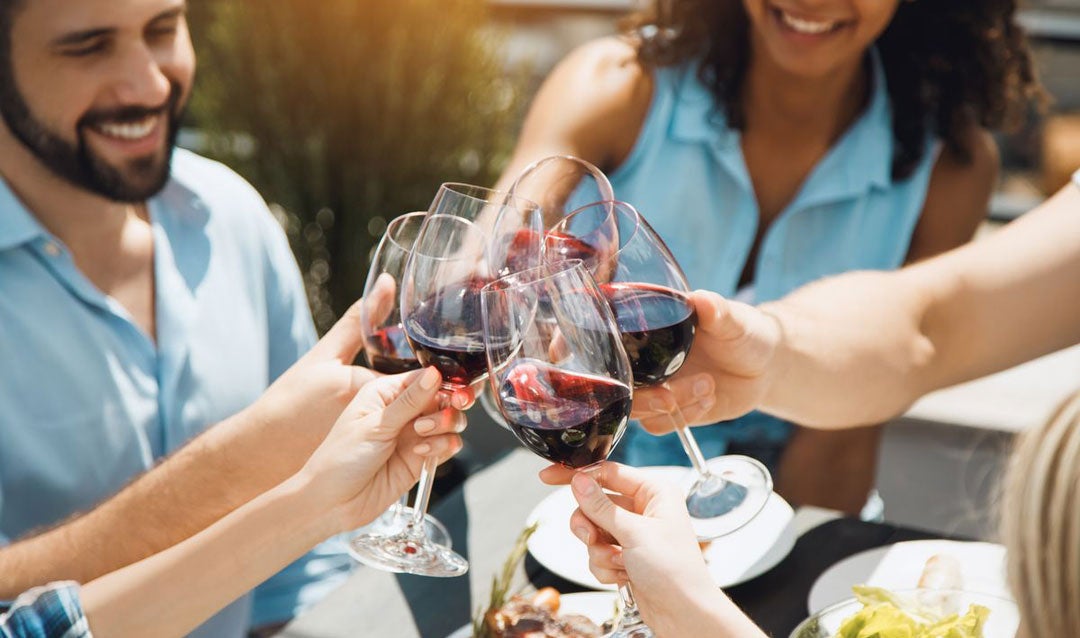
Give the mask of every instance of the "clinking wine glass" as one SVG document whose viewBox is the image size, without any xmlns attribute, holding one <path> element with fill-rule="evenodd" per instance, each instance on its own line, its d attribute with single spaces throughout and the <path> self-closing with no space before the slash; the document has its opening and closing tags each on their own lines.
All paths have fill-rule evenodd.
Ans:
<svg viewBox="0 0 1080 638">
<path fill-rule="evenodd" d="M 420 229 L 407 262 L 400 292 L 400 307 L 405 338 L 422 366 L 435 366 L 442 375 L 443 400 L 486 376 L 487 371 L 480 312 L 480 289 L 497 276 L 514 268 L 517 260 L 526 265 L 540 258 L 538 205 L 501 192 L 464 184 L 444 184 L 436 195 Z M 429 502 L 436 464 L 432 458 L 423 465 L 412 517 L 401 532 L 391 535 L 367 534 L 352 539 L 352 550 L 366 564 L 391 571 L 433 576 L 456 576 L 466 573 L 469 563 L 457 553 L 434 543 L 425 535 L 422 516 Z"/>
<path fill-rule="evenodd" d="M 573 468 L 584 469 L 604 461 L 621 436 L 629 417 L 632 397 L 631 369 L 609 307 L 587 270 L 577 261 L 567 261 L 510 274 L 485 286 L 481 296 L 484 338 L 489 371 L 489 390 L 500 413 L 522 444 L 545 459 Z"/>
<path fill-rule="evenodd" d="M 374 254 L 365 285 L 361 310 L 361 331 L 365 346 L 364 350 L 371 368 L 383 374 L 395 374 L 417 369 L 421 367 L 405 337 L 401 321 L 398 292 L 408 258 L 427 212 L 414 212 L 397 217 L 390 222 Z M 369 525 L 348 535 L 371 533 L 389 535 L 400 531 L 413 516 L 413 510 L 407 506 L 407 493 L 381 516 Z M 424 515 L 425 534 L 436 544 L 451 547 L 453 542 L 446 528 L 431 515 Z M 352 553 L 351 542 L 348 546 Z"/>
<path fill-rule="evenodd" d="M 555 155 L 540 159 L 527 166 L 515 179 L 509 190 L 511 194 L 536 202 L 541 208 L 545 228 L 549 228 L 557 223 L 570 212 L 590 203 L 600 201 L 610 201 L 615 199 L 612 187 L 607 177 L 598 167 L 587 161 L 571 155 Z"/>
<path fill-rule="evenodd" d="M 555 155 L 540 159 L 530 164 L 517 175 L 509 190 L 510 194 L 539 203 L 544 230 L 548 230 L 572 211 L 588 203 L 614 199 L 613 189 L 607 177 L 598 167 L 583 159 L 569 155 Z M 561 250 L 563 259 L 577 258 L 590 259 L 589 255 L 581 254 L 573 242 L 550 236 L 546 239 L 552 245 L 549 251 Z M 484 391 L 478 396 L 478 402 L 493 421 L 503 427 L 507 427 L 489 391 Z"/>
<path fill-rule="evenodd" d="M 489 390 L 506 423 L 524 446 L 545 459 L 586 472 L 597 469 L 621 438 L 630 416 L 633 391 L 631 365 L 609 304 L 580 260 L 555 262 L 504 277 L 484 287 L 481 297 L 485 343 L 489 369 Z M 615 631 L 608 638 L 648 638 L 653 634 L 640 618 L 628 584 L 619 588 L 622 609 Z"/>
<path fill-rule="evenodd" d="M 635 387 L 663 386 L 680 369 L 693 343 L 697 319 L 689 297 L 690 289 L 684 274 L 662 240 L 633 207 L 623 202 L 609 201 L 590 204 L 571 213 L 555 227 L 561 237 L 571 238 L 578 243 L 580 251 L 593 251 L 591 271 L 611 304 L 633 372 Z M 755 459 L 737 455 L 720 456 L 706 461 L 678 406 L 670 415 L 681 443 L 694 469 L 692 483 L 688 486 L 686 503 L 699 539 L 710 540 L 726 535 L 744 526 L 762 510 L 772 491 L 772 480 L 767 468 Z M 560 257 L 548 253 L 548 259 Z"/>
</svg>

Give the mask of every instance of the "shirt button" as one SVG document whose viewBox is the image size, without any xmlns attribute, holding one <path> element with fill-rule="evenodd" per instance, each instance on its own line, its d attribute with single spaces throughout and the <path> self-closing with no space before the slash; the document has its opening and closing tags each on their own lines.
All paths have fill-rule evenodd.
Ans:
<svg viewBox="0 0 1080 638">
<path fill-rule="evenodd" d="M 60 255 L 62 249 L 53 241 L 47 241 L 44 246 L 44 249 L 47 254 L 52 257 L 56 257 Z"/>
</svg>

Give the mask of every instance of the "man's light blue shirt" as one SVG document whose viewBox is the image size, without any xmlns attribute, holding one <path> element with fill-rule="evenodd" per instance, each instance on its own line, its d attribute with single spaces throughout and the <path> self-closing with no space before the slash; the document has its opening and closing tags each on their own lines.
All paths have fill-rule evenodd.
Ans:
<svg viewBox="0 0 1080 638">
<path fill-rule="evenodd" d="M 171 178 L 162 192 L 147 202 L 153 232 L 157 342 L 139 328 L 125 308 L 96 288 L 78 269 L 66 247 L 37 221 L 2 179 L 0 190 L 0 544 L 8 542 L 98 504 L 199 433 L 248 406 L 316 340 L 299 271 L 282 230 L 252 187 L 224 166 L 180 149 L 174 153 Z M 246 596 L 219 615 L 202 635 L 242 636 L 252 614 L 256 624 L 283 619 L 340 580 L 349 561 L 329 545 L 298 561 L 257 589 L 253 614 L 251 596 Z"/>
</svg>

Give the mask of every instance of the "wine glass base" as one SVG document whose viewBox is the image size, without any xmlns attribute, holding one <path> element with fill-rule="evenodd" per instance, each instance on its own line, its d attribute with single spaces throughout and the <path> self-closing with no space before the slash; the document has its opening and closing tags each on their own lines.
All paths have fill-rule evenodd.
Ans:
<svg viewBox="0 0 1080 638">
<path fill-rule="evenodd" d="M 643 624 L 639 624 L 625 628 L 617 628 L 610 633 L 605 635 L 603 638 L 654 638 L 655 634 L 650 628 Z"/>
<path fill-rule="evenodd" d="M 772 480 L 767 468 L 755 459 L 738 455 L 728 455 L 710 459 L 707 464 L 711 476 L 702 479 L 691 473 L 692 484 L 688 487 L 686 503 L 694 529 L 699 539 L 704 541 L 713 540 L 736 531 L 751 521 L 764 507 L 772 492 Z"/>
<path fill-rule="evenodd" d="M 404 530 L 408 522 L 413 517 L 413 509 L 408 506 L 402 507 L 395 504 L 379 517 L 367 525 L 344 535 L 342 539 L 351 555 L 351 548 L 348 542 L 354 537 L 365 534 L 388 536 L 395 534 Z M 425 513 L 424 520 L 424 534 L 432 543 L 451 549 L 453 545 L 450 534 L 443 524 L 431 515 Z"/>
<path fill-rule="evenodd" d="M 365 565 L 386 571 L 436 577 L 453 577 L 465 574 L 468 570 L 468 562 L 462 557 L 446 547 L 434 544 L 427 538 L 408 535 L 404 531 L 392 535 L 364 534 L 356 537 L 349 541 L 350 554 L 357 560 Z"/>
</svg>

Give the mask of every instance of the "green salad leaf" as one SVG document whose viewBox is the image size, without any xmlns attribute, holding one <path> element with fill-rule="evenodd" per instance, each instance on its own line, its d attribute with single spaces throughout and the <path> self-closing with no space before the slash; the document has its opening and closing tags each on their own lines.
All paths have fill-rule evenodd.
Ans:
<svg viewBox="0 0 1080 638">
<path fill-rule="evenodd" d="M 857 599 L 863 604 L 863 609 L 845 620 L 834 638 L 983 638 L 983 627 L 990 612 L 989 608 L 972 604 L 964 614 L 944 614 L 932 609 L 922 607 L 887 590 L 873 587 L 857 586 L 853 590 Z"/>
</svg>

